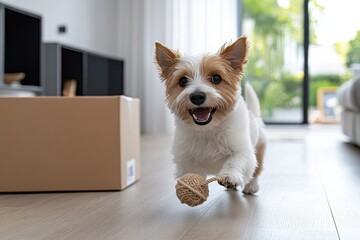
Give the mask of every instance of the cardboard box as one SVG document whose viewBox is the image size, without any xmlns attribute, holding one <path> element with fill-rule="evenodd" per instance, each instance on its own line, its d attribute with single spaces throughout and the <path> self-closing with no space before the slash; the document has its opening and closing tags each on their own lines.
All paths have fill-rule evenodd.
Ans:
<svg viewBox="0 0 360 240">
<path fill-rule="evenodd" d="M 10 98 L 0 98 L 0 192 L 84 191 L 91 190 L 121 190 L 138 180 L 140 176 L 140 145 L 139 100 L 122 96 L 109 97 L 76 97 L 72 98 L 60 97 Z"/>
</svg>

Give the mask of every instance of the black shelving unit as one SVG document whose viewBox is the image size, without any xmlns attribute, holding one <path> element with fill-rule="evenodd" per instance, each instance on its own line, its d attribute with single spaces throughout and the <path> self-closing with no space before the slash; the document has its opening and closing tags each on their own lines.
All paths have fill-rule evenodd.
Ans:
<svg viewBox="0 0 360 240">
<path fill-rule="evenodd" d="M 110 59 L 108 60 L 109 78 L 109 94 L 112 95 L 118 95 L 118 93 L 124 94 L 124 68 L 124 63 L 123 61 L 119 61 Z M 118 81 L 118 79 L 123 79 L 120 81 Z"/>
<path fill-rule="evenodd" d="M 124 82 L 123 72 L 124 66 L 123 60 L 117 59 L 99 54 L 93 53 L 57 43 L 44 43 L 45 53 L 45 91 L 45 95 L 52 96 L 61 96 L 64 83 L 67 80 L 76 80 L 77 84 L 77 88 L 76 95 L 80 96 L 89 95 L 120 95 L 124 94 L 123 90 Z"/>
<path fill-rule="evenodd" d="M 86 91 L 87 95 L 108 95 L 109 93 L 109 70 L 108 59 L 98 56 L 91 54 L 87 54 L 87 58 L 86 71 L 87 78 Z"/>
<path fill-rule="evenodd" d="M 37 94 L 41 94 L 43 88 L 43 84 L 41 74 L 42 47 L 41 42 L 41 17 L 37 15 L 15 8 L 0 3 L 0 89 L 13 90 L 22 90 L 36 92 Z M 17 72 L 25 72 L 25 78 L 21 81 L 21 85 L 16 87 L 4 83 L 4 73 L 14 73 Z"/>
</svg>

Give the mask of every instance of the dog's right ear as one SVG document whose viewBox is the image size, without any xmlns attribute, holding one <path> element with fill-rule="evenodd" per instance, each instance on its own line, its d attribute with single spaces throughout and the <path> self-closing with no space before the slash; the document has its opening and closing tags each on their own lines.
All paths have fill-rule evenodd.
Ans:
<svg viewBox="0 0 360 240">
<path fill-rule="evenodd" d="M 180 57 L 180 54 L 177 52 L 169 48 L 158 42 L 156 42 L 155 45 L 156 50 L 155 51 L 155 58 L 158 65 L 161 71 L 163 77 L 165 77 L 169 71 L 176 63 Z"/>
<path fill-rule="evenodd" d="M 224 44 L 219 51 L 220 57 L 221 57 L 230 63 L 231 66 L 236 72 L 241 73 L 243 70 L 244 66 L 247 62 L 248 54 L 248 44 L 247 37 L 245 36 L 241 36 L 233 43 L 229 45 Z"/>
</svg>

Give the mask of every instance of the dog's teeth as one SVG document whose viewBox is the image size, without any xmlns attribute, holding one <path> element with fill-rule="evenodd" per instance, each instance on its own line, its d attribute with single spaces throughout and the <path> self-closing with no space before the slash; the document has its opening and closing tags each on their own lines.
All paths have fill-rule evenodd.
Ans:
<svg viewBox="0 0 360 240">
<path fill-rule="evenodd" d="M 199 122 L 205 122 L 209 119 L 211 114 L 209 113 L 207 116 L 207 118 L 203 120 L 199 120 L 194 113 L 193 115 L 192 113 L 193 118 L 197 120 Z"/>
</svg>

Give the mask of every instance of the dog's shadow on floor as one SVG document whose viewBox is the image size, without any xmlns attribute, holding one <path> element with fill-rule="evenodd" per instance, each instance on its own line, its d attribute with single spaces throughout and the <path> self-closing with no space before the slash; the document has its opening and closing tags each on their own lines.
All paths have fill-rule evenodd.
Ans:
<svg viewBox="0 0 360 240">
<path fill-rule="evenodd" d="M 258 199 L 258 195 L 249 195 L 243 194 L 241 190 L 225 190 L 219 192 L 214 199 L 215 203 L 211 207 L 211 212 L 218 217 L 231 218 L 237 218 L 244 215 L 244 213 L 252 211 L 255 207 Z"/>
</svg>

